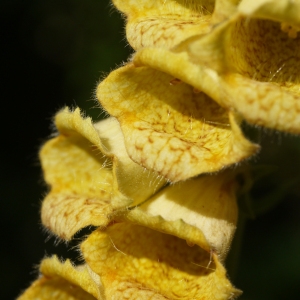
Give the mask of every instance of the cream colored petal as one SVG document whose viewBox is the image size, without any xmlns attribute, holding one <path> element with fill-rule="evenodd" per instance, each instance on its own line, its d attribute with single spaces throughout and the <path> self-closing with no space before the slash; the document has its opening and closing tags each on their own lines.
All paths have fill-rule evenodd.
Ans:
<svg viewBox="0 0 300 300">
<path fill-rule="evenodd" d="M 65 263 L 61 263 L 54 255 L 54 257 L 43 260 L 41 264 L 40 269 L 42 276 L 33 283 L 17 300 L 31 300 L 35 299 L 44 300 L 56 299 L 63 300 L 83 300 L 104 299 L 101 295 L 101 285 L 99 276 L 91 271 L 88 266 L 73 267 L 68 259 Z"/>
<path fill-rule="evenodd" d="M 184 83 L 172 85 L 174 77 L 147 67 L 134 67 L 134 65 L 128 65 L 111 73 L 98 87 L 97 96 L 104 108 L 113 116 L 119 120 L 124 135 L 126 148 L 130 157 L 135 161 L 148 169 L 156 172 L 174 182 L 192 177 L 201 173 L 217 171 L 231 164 L 239 162 L 255 153 L 257 147 L 244 138 L 233 115 L 229 114 L 205 94 L 195 90 L 190 86 Z M 163 62 L 168 63 L 170 58 L 165 57 Z M 177 68 L 185 67 L 177 65 Z"/>
<path fill-rule="evenodd" d="M 212 251 L 220 256 L 221 261 L 225 258 L 230 246 L 236 227 L 238 211 L 235 194 L 237 186 L 234 178 L 236 174 L 231 170 L 215 175 L 207 175 L 169 186 L 135 209 L 130 212 L 124 217 L 132 222 L 185 239 L 189 243 L 198 245 L 203 249 L 209 252 Z"/>
<path fill-rule="evenodd" d="M 81 247 L 84 256 L 91 269 L 100 276 L 107 299 L 139 299 L 143 300 L 158 299 L 221 299 L 234 299 L 240 292 L 232 287 L 226 276 L 225 270 L 218 260 L 217 256 L 213 255 L 209 268 L 210 255 L 197 246 L 189 247 L 184 240 L 177 237 L 161 233 L 148 228 L 127 223 L 119 223 L 107 228 L 106 232 L 96 231 L 91 234 Z"/>
<path fill-rule="evenodd" d="M 171 0 L 153 0 L 149 1 L 145 0 L 113 0 L 115 6 L 127 16 L 127 24 L 126 28 L 127 38 L 131 46 L 136 50 L 145 47 L 153 46 L 170 48 L 185 39 L 196 34 L 205 33 L 209 31 L 211 27 L 210 23 L 211 15 L 214 5 L 214 0 L 199 1 L 195 0 L 190 1 L 180 0 L 175 1 Z"/>
<path fill-rule="evenodd" d="M 101 138 L 103 145 L 103 152 L 108 156 L 113 156 L 113 168 L 114 182 L 112 200 L 112 204 L 115 209 L 123 207 L 125 202 L 129 205 L 134 206 L 146 200 L 164 185 L 166 184 L 166 180 L 165 180 L 155 172 L 146 170 L 138 164 L 133 162 L 128 155 L 125 147 L 123 135 L 118 121 L 114 118 L 110 118 L 105 121 L 98 122 L 94 126 Z M 126 196 L 126 200 L 122 199 Z"/>
<path fill-rule="evenodd" d="M 51 190 L 42 203 L 42 222 L 49 230 L 64 239 L 68 240 L 79 230 L 87 225 L 102 226 L 107 225 L 114 210 L 119 208 L 123 208 L 131 204 L 137 204 L 145 200 L 151 195 L 165 182 L 161 179 L 157 179 L 158 175 L 150 172 L 145 172 L 143 168 L 132 161 L 128 156 L 125 149 L 122 135 L 117 121 L 113 119 L 107 119 L 94 126 L 89 118 L 85 119 L 81 117 L 79 109 L 74 112 L 65 109 L 57 114 L 55 119 L 57 128 L 60 134 L 45 144 L 40 152 L 40 156 L 46 182 L 51 186 Z"/>
</svg>

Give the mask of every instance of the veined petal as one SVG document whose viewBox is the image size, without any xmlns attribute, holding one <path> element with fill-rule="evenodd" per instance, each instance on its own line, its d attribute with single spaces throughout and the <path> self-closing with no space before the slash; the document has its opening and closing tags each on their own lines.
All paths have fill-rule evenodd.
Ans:
<svg viewBox="0 0 300 300">
<path fill-rule="evenodd" d="M 257 147 L 245 139 L 237 124 L 235 116 L 222 108 L 213 101 L 205 94 L 195 90 L 185 83 L 172 85 L 174 77 L 148 67 L 136 67 L 130 64 L 111 73 L 98 87 L 97 94 L 99 101 L 107 111 L 119 121 L 124 135 L 126 148 L 129 155 L 134 161 L 174 182 L 186 179 L 202 173 L 217 171 L 231 164 L 236 163 L 250 156 L 257 151 Z M 173 60 L 165 57 L 165 64 Z M 179 69 L 186 66 L 174 65 Z M 183 73 L 191 70 L 184 70 Z"/>
<path fill-rule="evenodd" d="M 54 257 L 45 259 L 41 262 L 40 271 L 43 275 L 35 281 L 17 300 L 30 300 L 34 299 L 45 300 L 55 299 L 64 300 L 83 300 L 104 299 L 101 294 L 101 284 L 99 276 L 92 271 L 88 266 L 84 265 L 77 267 L 73 267 L 69 260 L 61 263 L 55 255 Z"/>
<path fill-rule="evenodd" d="M 219 25 L 210 33 L 204 36 L 196 36 L 182 43 L 172 50 L 150 48 L 139 51 L 133 60 L 136 66 L 148 66 L 167 73 L 183 81 L 204 92 L 223 107 L 240 113 L 242 117 L 250 123 L 293 133 L 300 133 L 300 89 L 299 66 L 300 58 L 298 49 L 300 45 L 300 36 L 293 38 L 289 37 L 287 33 L 282 31 L 279 24 L 273 21 L 257 19 L 253 16 L 245 18 L 242 14 L 238 13 L 229 20 Z"/>
<path fill-rule="evenodd" d="M 126 15 L 127 19 L 126 31 L 128 41 L 135 50 L 145 47 L 153 46 L 170 48 L 185 39 L 196 34 L 207 33 L 211 28 L 210 20 L 214 5 L 215 0 L 205 0 L 199 1 L 191 0 L 187 1 L 183 0 L 149 0 L 113 0 L 116 7 Z"/>
<path fill-rule="evenodd" d="M 206 175 L 193 179 L 166 187 L 147 201 L 131 211 L 124 217 L 132 222 L 185 239 L 190 244 L 195 244 L 209 252 L 212 251 L 217 254 L 222 261 L 225 258 L 230 246 L 236 227 L 238 211 L 235 194 L 237 187 L 235 180 L 235 172 L 231 170 L 215 175 Z"/>
<path fill-rule="evenodd" d="M 105 232 L 98 230 L 92 233 L 81 246 L 82 251 L 86 261 L 93 271 L 100 276 L 107 299 L 139 299 L 143 300 L 158 299 L 231 299 L 240 294 L 230 283 L 227 279 L 225 270 L 219 261 L 216 255 L 211 256 L 213 260 L 210 264 L 210 255 L 199 247 L 189 247 L 184 240 L 174 236 L 161 233 L 148 228 L 127 223 L 119 223 L 108 227 Z"/>
<path fill-rule="evenodd" d="M 213 98 L 223 106 L 236 109 L 248 122 L 284 131 L 295 133 L 300 133 L 300 78 L 299 74 L 300 62 L 300 37 L 296 32 L 300 30 L 299 1 L 251 1 L 242 1 L 239 8 L 239 13 L 204 37 L 190 43 L 186 48 L 189 58 L 193 62 L 213 70 L 205 73 L 220 86 L 218 95 Z"/>
<path fill-rule="evenodd" d="M 102 151 L 105 155 L 112 157 L 113 165 L 113 175 L 114 181 L 113 185 L 112 204 L 114 208 L 124 207 L 124 203 L 122 199 L 126 196 L 128 206 L 134 206 L 146 200 L 162 187 L 166 184 L 166 180 L 159 176 L 156 172 L 145 170 L 145 168 L 134 162 L 130 158 L 127 153 L 124 142 L 124 138 L 118 121 L 114 118 L 109 118 L 108 120 L 99 122 L 94 125 L 100 137 L 104 147 Z M 122 195 L 121 199 L 119 202 L 117 195 Z"/>
<path fill-rule="evenodd" d="M 166 182 L 150 171 L 145 172 L 144 168 L 133 162 L 128 156 L 125 149 L 123 138 L 118 122 L 112 118 L 100 122 L 94 126 L 89 118 L 83 119 L 78 108 L 74 113 L 66 109 L 57 114 L 55 118 L 56 125 L 60 134 L 45 144 L 40 153 L 42 165 L 46 182 L 51 186 L 51 190 L 44 200 L 42 207 L 42 222 L 49 230 L 64 239 L 68 240 L 79 230 L 87 225 L 106 226 L 110 220 L 110 215 L 114 210 L 126 207 L 131 204 L 135 205 L 145 200 Z"/>
</svg>

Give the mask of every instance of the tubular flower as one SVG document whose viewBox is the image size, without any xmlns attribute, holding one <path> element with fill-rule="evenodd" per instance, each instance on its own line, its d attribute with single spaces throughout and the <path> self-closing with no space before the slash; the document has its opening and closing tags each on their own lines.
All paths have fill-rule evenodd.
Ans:
<svg viewBox="0 0 300 300">
<path fill-rule="evenodd" d="M 239 187 L 235 179 L 236 174 L 229 170 L 216 175 L 202 176 L 175 184 L 169 185 L 154 172 L 150 173 L 127 157 L 119 124 L 113 117 L 92 125 L 91 119 L 81 117 L 79 109 L 72 112 L 66 108 L 56 115 L 55 121 L 59 134 L 46 143 L 42 149 L 40 155 L 46 181 L 52 188 L 42 204 L 42 221 L 48 230 L 64 240 L 69 240 L 78 230 L 90 225 L 99 226 L 81 245 L 81 251 L 84 264 L 74 267 L 69 260 L 61 262 L 55 257 L 44 259 L 40 267 L 41 277 L 18 299 L 23 300 L 36 298 L 47 299 L 55 297 L 62 299 L 151 299 L 219 299 L 232 299 L 241 293 L 227 279 L 223 264 L 236 228 L 237 214 L 236 193 Z"/>
<path fill-rule="evenodd" d="M 235 115 L 223 109 L 203 93 L 194 93 L 192 87 L 184 83 L 173 86 L 168 83 L 173 79 L 170 75 L 148 67 L 137 67 L 130 64 L 111 73 L 98 87 L 98 96 L 105 109 L 119 121 L 124 135 L 125 145 L 129 156 L 135 161 L 148 169 L 153 170 L 173 182 L 184 180 L 199 174 L 217 171 L 231 164 L 236 163 L 256 152 L 258 147 L 245 139 L 238 125 L 238 121 Z"/>
<path fill-rule="evenodd" d="M 226 110 L 235 112 L 248 122 L 257 125 L 293 133 L 300 133 L 300 122 L 299 57 L 300 35 L 296 32 L 300 31 L 300 1 L 278 0 L 261 0 L 257 1 L 243 0 L 237 5 L 233 5 L 233 1 L 224 1 L 216 1 L 216 8 L 211 19 L 213 25 L 208 33 L 195 35 L 170 48 L 156 47 L 152 46 L 141 48 L 133 58 L 133 64 L 137 67 L 150 67 L 170 75 L 192 86 L 205 94 Z M 221 4 L 226 2 L 230 4 L 227 13 L 225 8 L 221 15 Z M 223 19 L 219 24 L 215 21 L 219 19 Z"/>
<path fill-rule="evenodd" d="M 19 299 L 22 300 L 33 299 L 146 299 L 232 299 L 241 293 L 238 289 L 234 289 L 226 277 L 226 273 L 216 254 L 209 255 L 206 251 L 197 246 L 190 247 L 185 241 L 177 237 L 152 230 L 146 227 L 128 223 L 120 223 L 109 226 L 105 231 L 99 229 L 93 232 L 81 246 L 82 251 L 86 264 L 75 267 L 68 261 L 62 263 L 55 257 L 44 259 L 39 269 L 43 275 L 37 280 L 32 285 Z"/>
<path fill-rule="evenodd" d="M 210 95 L 218 89 L 213 83 L 206 86 L 210 93 L 203 92 L 203 88 L 199 89 L 201 84 L 206 85 L 207 81 L 202 75 L 194 72 L 201 66 L 177 59 L 181 56 L 174 52 L 178 44 L 184 44 L 196 37 L 209 35 L 213 30 L 213 24 L 217 18 L 212 16 L 214 1 L 142 1 L 138 4 L 134 1 L 120 1 L 116 0 L 114 4 L 128 16 L 127 29 L 127 35 L 129 42 L 137 52 L 133 58 L 133 62 L 111 73 L 98 87 L 97 94 L 99 101 L 109 114 L 117 118 L 120 123 L 123 134 L 128 155 L 135 161 L 148 169 L 153 170 L 173 182 L 184 180 L 202 173 L 215 172 L 227 166 L 241 161 L 257 152 L 258 146 L 248 141 L 243 135 L 239 127 L 241 119 L 235 112 L 221 106 Z M 215 7 L 220 7 L 222 3 L 231 11 L 234 6 L 233 1 L 222 1 Z M 197 86 L 191 80 L 197 81 Z M 216 13 L 219 19 L 221 14 Z"/>
</svg>

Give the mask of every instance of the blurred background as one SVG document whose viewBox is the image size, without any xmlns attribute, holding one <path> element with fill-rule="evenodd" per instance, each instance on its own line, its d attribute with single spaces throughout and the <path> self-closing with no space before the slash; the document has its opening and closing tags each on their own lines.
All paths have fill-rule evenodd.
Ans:
<svg viewBox="0 0 300 300">
<path fill-rule="evenodd" d="M 2 99 L 1 138 L 1 180 L 0 184 L 2 244 L 1 249 L 1 299 L 15 299 L 37 276 L 37 265 L 44 256 L 57 253 L 62 257 L 76 257 L 76 253 L 70 249 L 76 244 L 76 240 L 70 245 L 60 244 L 41 229 L 39 214 L 40 204 L 47 190 L 44 184 L 38 158 L 39 148 L 51 133 L 52 116 L 63 106 L 79 106 L 97 121 L 102 113 L 96 106 L 93 94 L 97 82 L 124 61 L 132 51 L 124 39 L 123 21 L 107 0 L 50 0 L 2 0 L 0 4 L 1 20 L 1 49 Z M 253 165 L 271 165 L 271 172 L 256 183 L 252 192 L 252 196 L 256 205 L 263 211 L 268 202 L 273 203 L 266 213 L 254 214 L 254 218 L 247 222 L 237 272 L 233 281 L 236 286 L 244 291 L 241 300 L 288 299 L 297 299 L 300 293 L 300 169 L 300 138 L 259 129 L 259 140 L 263 146 L 261 154 L 252 160 Z"/>
</svg>

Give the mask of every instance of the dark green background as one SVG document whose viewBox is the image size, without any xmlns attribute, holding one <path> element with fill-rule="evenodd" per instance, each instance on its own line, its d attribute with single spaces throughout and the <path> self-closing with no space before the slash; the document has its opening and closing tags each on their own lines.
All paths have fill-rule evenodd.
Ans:
<svg viewBox="0 0 300 300">
<path fill-rule="evenodd" d="M 55 112 L 64 106 L 80 106 L 96 119 L 100 116 L 101 112 L 93 98 L 93 92 L 99 79 L 122 63 L 132 51 L 124 39 L 123 23 L 118 13 L 113 9 L 108 0 L 45 0 L 33 1 L 2 0 L 0 5 L 1 19 L 1 71 L 2 76 L 1 111 L 1 228 L 1 299 L 14 299 L 37 275 L 36 266 L 45 255 L 57 253 L 64 257 L 77 255 L 68 249 L 77 241 L 68 246 L 59 243 L 42 230 L 39 217 L 40 204 L 46 191 L 42 178 L 37 155 L 40 145 L 51 135 L 51 119 Z M 263 149 L 260 155 L 252 160 L 253 164 L 266 164 L 277 166 L 277 170 L 257 184 L 253 192 L 255 199 L 259 202 L 262 196 L 269 197 L 270 192 L 276 190 L 277 196 L 281 191 L 277 187 L 287 185 L 283 201 L 268 212 L 247 223 L 241 257 L 240 266 L 234 283 L 245 292 L 240 299 L 248 300 L 279 299 L 297 299 L 300 293 L 300 188 L 300 143 L 299 138 L 258 129 Z"/>
</svg>

